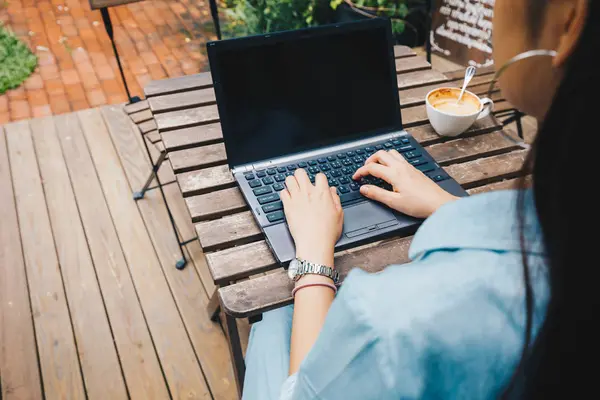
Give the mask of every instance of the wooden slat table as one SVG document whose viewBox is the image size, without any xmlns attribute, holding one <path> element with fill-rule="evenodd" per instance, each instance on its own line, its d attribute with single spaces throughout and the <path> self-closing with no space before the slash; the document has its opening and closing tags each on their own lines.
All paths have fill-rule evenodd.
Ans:
<svg viewBox="0 0 600 400">
<path fill-rule="evenodd" d="M 156 124 L 148 124 L 147 132 L 155 135 L 154 129 L 158 130 L 188 207 L 202 246 L 206 254 L 209 269 L 215 284 L 219 287 L 218 296 L 225 313 L 234 365 L 240 384 L 243 377 L 244 367 L 234 318 L 256 317 L 267 311 L 290 304 L 292 285 L 275 260 L 233 180 L 227 162 L 210 73 L 196 75 L 152 82 L 144 89 Z M 456 180 L 473 193 L 511 187 L 519 173 L 526 154 L 523 150 L 501 132 L 501 124 L 493 117 L 479 121 L 459 139 L 444 138 L 437 135 L 427 121 L 423 99 L 430 89 L 442 86 L 461 86 L 463 70 L 445 75 L 432 69 L 430 64 L 407 47 L 396 46 L 395 53 L 403 121 L 408 130 Z M 371 272 L 378 271 L 390 264 L 406 262 L 411 237 L 396 237 L 336 254 L 336 267 L 344 278 L 354 265 Z M 470 90 L 485 95 L 494 72 L 490 69 L 481 69 L 471 83 Z M 494 92 L 497 110 L 509 110 L 513 107 Z"/>
</svg>

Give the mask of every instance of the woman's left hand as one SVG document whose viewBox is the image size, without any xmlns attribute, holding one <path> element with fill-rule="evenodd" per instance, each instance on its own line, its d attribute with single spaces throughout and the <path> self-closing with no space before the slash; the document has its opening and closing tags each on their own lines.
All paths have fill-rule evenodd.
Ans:
<svg viewBox="0 0 600 400">
<path fill-rule="evenodd" d="M 296 257 L 312 262 L 333 267 L 333 256 L 335 244 L 341 235 L 343 223 L 343 213 L 341 203 L 335 187 L 329 187 L 326 176 L 322 173 L 316 174 L 314 186 L 310 181 L 304 169 L 297 169 L 294 175 L 286 178 L 286 188 L 280 194 L 291 235 L 294 239 L 296 247 Z"/>
</svg>

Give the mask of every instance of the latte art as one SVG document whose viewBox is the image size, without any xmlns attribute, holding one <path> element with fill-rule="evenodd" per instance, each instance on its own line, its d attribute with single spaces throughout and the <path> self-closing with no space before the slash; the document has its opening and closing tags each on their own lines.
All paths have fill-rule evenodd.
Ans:
<svg viewBox="0 0 600 400">
<path fill-rule="evenodd" d="M 440 100 L 433 104 L 433 107 L 441 111 L 452 114 L 459 115 L 469 115 L 475 113 L 480 110 L 478 106 L 469 102 L 463 102 L 457 103 L 456 98 Z"/>
<path fill-rule="evenodd" d="M 455 115 L 469 115 L 474 114 L 480 111 L 481 105 L 479 100 L 469 93 L 465 92 L 459 104 L 457 100 L 460 94 L 460 89 L 440 89 L 430 95 L 428 99 L 431 106 L 440 111 Z"/>
</svg>

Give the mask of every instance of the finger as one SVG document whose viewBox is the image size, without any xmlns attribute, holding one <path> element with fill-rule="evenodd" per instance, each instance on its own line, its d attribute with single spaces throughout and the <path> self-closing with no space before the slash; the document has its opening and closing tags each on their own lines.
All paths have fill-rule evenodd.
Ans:
<svg viewBox="0 0 600 400">
<path fill-rule="evenodd" d="M 331 187 L 330 190 L 331 196 L 334 204 L 337 210 L 340 211 L 342 210 L 341 201 L 339 196 L 335 187 Z"/>
<path fill-rule="evenodd" d="M 299 188 L 304 191 L 308 190 L 312 185 L 305 170 L 301 168 L 299 168 L 295 171 L 294 175 L 298 184 Z"/>
<path fill-rule="evenodd" d="M 379 150 L 379 151 L 369 157 L 365 162 L 365 164 L 376 163 L 378 163 L 384 165 L 389 166 L 394 163 L 394 159 L 387 151 L 383 150 Z"/>
<path fill-rule="evenodd" d="M 320 172 L 316 175 L 315 180 L 315 185 L 318 189 L 322 190 L 326 190 L 329 186 L 327 178 L 324 174 Z"/>
<path fill-rule="evenodd" d="M 360 179 L 362 177 L 371 175 L 372 176 L 383 179 L 390 184 L 391 176 L 393 170 L 389 167 L 380 164 L 372 163 L 362 167 L 357 170 L 353 176 L 353 179 L 356 180 Z"/>
<path fill-rule="evenodd" d="M 293 205 L 291 197 L 289 192 L 287 189 L 283 189 L 280 193 L 280 198 L 282 202 L 283 206 L 283 210 L 285 215 L 288 220 L 290 219 L 290 214 L 292 211 L 292 205 Z"/>
<path fill-rule="evenodd" d="M 406 164 L 406 161 L 402 155 L 395 149 L 391 149 L 388 153 L 398 162 L 405 162 Z"/>
<path fill-rule="evenodd" d="M 299 192 L 300 190 L 298 183 L 295 177 L 292 175 L 293 176 L 288 176 L 285 180 L 285 184 L 289 192 L 290 196 L 293 196 Z"/>
<path fill-rule="evenodd" d="M 284 208 L 287 207 L 287 203 L 288 205 L 291 199 L 289 191 L 287 189 L 283 189 L 280 193 L 280 198 L 283 204 Z"/>
<path fill-rule="evenodd" d="M 393 208 L 395 202 L 398 196 L 398 194 L 378 187 L 373 185 L 363 185 L 360 189 L 360 193 L 364 196 L 368 198 L 384 204 L 391 208 Z"/>
</svg>

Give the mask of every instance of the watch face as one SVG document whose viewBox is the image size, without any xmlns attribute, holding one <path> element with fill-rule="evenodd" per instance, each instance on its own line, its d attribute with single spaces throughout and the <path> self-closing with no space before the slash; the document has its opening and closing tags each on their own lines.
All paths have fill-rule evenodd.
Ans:
<svg viewBox="0 0 600 400">
<path fill-rule="evenodd" d="M 290 263 L 288 269 L 288 275 L 291 280 L 294 280 L 298 270 L 298 261 L 295 259 L 293 259 Z"/>
</svg>

